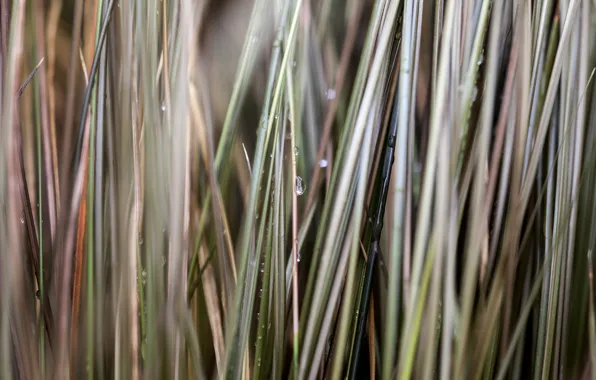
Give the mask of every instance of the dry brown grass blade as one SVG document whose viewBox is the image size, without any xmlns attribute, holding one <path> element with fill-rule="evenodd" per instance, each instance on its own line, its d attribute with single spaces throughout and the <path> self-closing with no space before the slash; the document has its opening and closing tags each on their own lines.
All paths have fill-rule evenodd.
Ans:
<svg viewBox="0 0 596 380">
<path fill-rule="evenodd" d="M 71 283 L 71 278 L 73 258 L 73 240 L 75 240 L 76 231 L 81 202 L 86 198 L 82 196 L 86 189 L 85 182 L 87 170 L 87 165 L 79 165 L 76 175 L 71 199 L 70 202 L 69 214 L 63 216 L 63 220 L 66 221 L 66 228 L 65 233 L 62 239 L 58 240 L 56 252 L 63 256 L 61 265 L 56 268 L 56 278 L 59 296 L 58 301 L 58 321 L 59 325 L 57 330 L 58 348 L 55 363 L 55 377 L 59 379 L 68 378 L 69 369 L 68 354 L 69 339 L 70 335 L 68 333 L 69 309 L 72 314 L 72 308 L 68 307 L 68 296 L 73 293 L 68 290 Z M 90 114 L 88 114 L 86 119 L 82 151 L 81 157 L 88 157 L 90 128 Z M 79 55 L 85 76 L 86 81 L 88 84 L 87 71 L 81 50 L 79 49 Z"/>
<path fill-rule="evenodd" d="M 219 374 L 222 369 L 225 350 L 225 343 L 223 331 L 223 323 L 226 304 L 221 302 L 225 295 L 219 291 L 216 279 L 216 273 L 214 268 L 210 262 L 209 252 L 204 242 L 200 242 L 199 251 L 199 265 L 191 287 L 195 287 L 195 284 L 202 283 L 207 311 L 207 316 L 213 339 L 213 348 L 215 356 L 215 364 Z M 199 154 L 205 164 L 209 163 L 208 154 L 207 138 L 202 110 L 199 104 L 199 97 L 198 92 L 195 86 L 191 85 L 190 93 L 191 101 L 191 113 L 192 117 L 191 140 L 197 140 L 199 148 L 194 150 L 191 154 L 194 158 L 191 162 L 198 162 Z M 194 193 L 191 199 L 191 209 L 193 221 L 195 226 L 199 226 L 201 212 L 205 212 L 205 209 L 201 210 L 200 206 L 197 202 L 198 197 Z M 228 251 L 232 253 L 230 236 L 225 212 L 221 212 L 226 234 L 226 240 Z M 236 281 L 235 265 L 232 266 L 234 281 Z M 224 210 L 220 201 L 217 206 Z M 222 316 L 220 304 L 224 307 Z M 194 302 L 196 303 L 197 297 L 194 297 Z M 221 197 L 217 198 L 221 201 Z"/>
<path fill-rule="evenodd" d="M 65 118 L 63 126 L 65 139 L 61 157 L 59 169 L 62 173 L 62 180 L 60 181 L 62 188 L 60 192 L 64 202 L 69 199 L 70 192 L 67 191 L 70 183 L 70 170 L 71 166 L 74 131 L 75 131 L 74 125 L 75 113 L 74 109 L 77 84 L 77 60 L 80 53 L 80 47 L 82 27 L 84 12 L 84 0 L 76 0 L 74 7 L 74 16 L 72 26 L 72 34 L 69 63 L 65 109 Z"/>
<path fill-rule="evenodd" d="M 94 54 L 95 48 L 95 38 L 97 25 L 97 15 L 99 4 L 99 0 L 91 0 L 92 3 L 86 2 L 83 16 L 83 42 L 82 40 L 83 55 L 85 62 L 92 62 Z"/>
<path fill-rule="evenodd" d="M 86 213 L 87 193 L 88 186 L 83 186 L 82 191 L 80 204 L 78 210 L 77 230 L 76 234 L 75 253 L 75 269 L 73 275 L 71 314 L 70 347 L 70 367 L 73 374 L 76 373 L 76 364 L 78 344 L 78 330 L 80 318 L 80 297 L 82 285 L 82 277 L 84 257 L 84 250 L 86 223 L 87 219 Z M 82 50 L 79 49 L 79 56 L 84 74 L 86 85 L 88 82 L 88 77 L 87 70 Z M 84 166 L 83 183 L 87 183 L 89 166 L 86 154 L 81 157 L 85 162 Z M 89 143 L 88 139 L 85 139 L 85 148 L 88 149 Z M 89 130 L 87 122 L 85 128 Z"/>
<path fill-rule="evenodd" d="M 78 332 L 80 312 L 80 297 L 82 285 L 82 278 L 84 255 L 84 244 L 86 224 L 87 217 L 86 216 L 87 186 L 83 186 L 82 197 L 79 208 L 77 226 L 77 232 L 75 252 L 75 268 L 73 276 L 71 315 L 70 344 L 71 369 L 72 373 L 76 373 L 76 362 L 78 346 Z M 88 175 L 88 164 L 85 164 L 84 181 L 86 184 Z"/>
<path fill-rule="evenodd" d="M 55 182 L 53 158 L 51 146 L 51 137 L 48 104 L 46 100 L 48 91 L 47 86 L 47 78 L 46 69 L 44 65 L 40 66 L 37 74 L 39 78 L 38 87 L 40 101 L 38 102 L 41 125 L 42 137 L 42 142 L 43 162 L 45 174 L 45 183 L 50 232 L 50 243 L 54 241 L 57 219 L 55 197 Z M 36 45 L 38 57 L 43 58 L 46 52 L 45 43 L 45 28 L 44 5 L 41 0 L 36 0 L 34 5 L 35 9 L 35 33 L 37 41 Z"/>
<path fill-rule="evenodd" d="M 215 194 L 215 200 L 212 199 L 213 207 L 217 207 L 215 210 L 221 218 L 221 228 L 223 228 L 224 236 L 225 249 L 230 266 L 229 270 L 231 271 L 232 277 L 235 285 L 237 278 L 237 274 L 233 244 L 231 239 L 228 219 L 222 195 L 219 187 L 215 178 L 213 154 L 212 137 L 205 122 L 205 116 L 202 108 L 199 103 L 199 91 L 193 83 L 190 92 L 192 103 L 191 112 L 195 126 L 191 132 L 196 135 L 201 157 L 204 163 L 210 179 L 211 189 L 211 195 Z M 223 247 L 218 246 L 218 250 L 223 253 Z M 204 208 L 203 212 L 208 212 L 208 207 Z"/>
<path fill-rule="evenodd" d="M 58 28 L 60 19 L 60 15 L 62 8 L 62 0 L 52 0 L 50 6 L 47 18 L 46 31 L 46 41 L 48 62 L 47 71 L 47 79 L 48 89 L 47 93 L 48 99 L 48 112 L 50 135 L 51 151 L 53 167 L 53 173 L 55 184 L 56 215 L 60 215 L 60 185 L 58 165 L 57 145 L 56 138 L 56 89 L 55 82 L 56 60 L 56 45 Z"/>
<path fill-rule="evenodd" d="M 199 280 L 203 283 L 206 304 L 209 312 L 208 316 L 213 336 L 213 346 L 215 353 L 217 367 L 220 372 L 223 364 L 225 349 L 225 342 L 223 332 L 223 317 L 219 309 L 220 298 L 218 295 L 215 272 L 212 265 L 207 263 L 208 257 L 208 250 L 201 246 L 199 253 L 200 268 L 205 268 L 201 277 Z"/>
</svg>

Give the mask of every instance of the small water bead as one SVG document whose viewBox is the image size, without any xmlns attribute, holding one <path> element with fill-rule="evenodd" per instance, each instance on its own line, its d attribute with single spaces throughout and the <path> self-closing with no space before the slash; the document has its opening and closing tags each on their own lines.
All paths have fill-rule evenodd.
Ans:
<svg viewBox="0 0 596 380">
<path fill-rule="evenodd" d="M 294 147 L 294 152 L 295 156 L 299 156 L 300 152 L 300 148 L 298 147 Z"/>
<path fill-rule="evenodd" d="M 306 186 L 304 183 L 304 182 L 301 177 L 297 176 L 296 179 L 296 194 L 299 196 L 305 193 Z"/>
<path fill-rule="evenodd" d="M 332 100 L 335 99 L 336 95 L 336 93 L 335 89 L 331 88 L 329 88 L 326 93 L 326 96 L 328 100 Z"/>
<path fill-rule="evenodd" d="M 301 254 L 299 251 L 297 257 L 297 262 L 300 262 L 301 260 Z"/>
<path fill-rule="evenodd" d="M 321 159 L 319 163 L 319 166 L 322 168 L 326 168 L 328 165 L 328 161 L 325 159 Z"/>
<path fill-rule="evenodd" d="M 478 92 L 478 90 L 476 86 L 474 86 L 472 94 L 472 102 L 475 102 L 477 98 Z"/>
<path fill-rule="evenodd" d="M 265 264 L 266 263 L 262 262 L 260 268 L 260 272 L 263 273 L 265 269 Z"/>
<path fill-rule="evenodd" d="M 165 103 L 162 103 L 161 108 L 161 110 L 163 113 L 166 109 Z"/>
<path fill-rule="evenodd" d="M 21 213 L 20 222 L 22 224 L 26 223 L 25 222 L 24 217 Z"/>
<path fill-rule="evenodd" d="M 477 64 L 480 65 L 482 64 L 484 60 L 484 56 L 482 52 L 478 60 Z"/>
</svg>

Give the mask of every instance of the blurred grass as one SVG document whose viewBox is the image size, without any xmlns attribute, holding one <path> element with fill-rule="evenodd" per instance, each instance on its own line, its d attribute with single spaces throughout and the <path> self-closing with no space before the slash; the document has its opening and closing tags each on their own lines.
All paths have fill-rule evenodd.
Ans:
<svg viewBox="0 0 596 380">
<path fill-rule="evenodd" d="M 0 379 L 286 379 L 360 378 L 407 379 L 596 379 L 596 326 L 592 253 L 596 247 L 596 96 L 593 78 L 596 65 L 596 4 L 590 0 L 321 0 L 98 0 L 84 1 L 0 0 Z"/>
</svg>

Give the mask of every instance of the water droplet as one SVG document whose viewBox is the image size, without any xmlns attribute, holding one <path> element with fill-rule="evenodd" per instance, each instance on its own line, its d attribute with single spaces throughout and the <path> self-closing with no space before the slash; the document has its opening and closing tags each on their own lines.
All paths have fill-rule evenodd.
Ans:
<svg viewBox="0 0 596 380">
<path fill-rule="evenodd" d="M 278 114 L 276 114 L 274 118 L 275 118 L 276 121 L 278 118 Z"/>
<path fill-rule="evenodd" d="M 305 186 L 304 182 L 301 177 L 297 176 L 296 179 L 296 194 L 299 196 L 303 194 L 305 190 L 306 186 Z"/>
<path fill-rule="evenodd" d="M 478 90 L 476 86 L 474 86 L 472 94 L 472 102 L 475 102 L 477 98 Z"/>
<path fill-rule="evenodd" d="M 20 219 L 20 223 L 23 224 L 25 223 L 24 216 L 25 215 L 21 214 Z"/>
<path fill-rule="evenodd" d="M 147 275 L 146 270 L 143 270 L 142 273 L 142 277 L 145 278 L 146 278 Z"/>
<path fill-rule="evenodd" d="M 294 152 L 295 156 L 298 156 L 300 153 L 300 148 L 296 146 L 295 148 L 294 146 Z"/>
<path fill-rule="evenodd" d="M 480 65 L 483 63 L 484 59 L 484 55 L 482 54 L 481 54 L 478 60 L 477 64 Z"/>
<path fill-rule="evenodd" d="M 301 260 L 301 254 L 299 251 L 297 257 L 297 262 L 300 262 Z"/>
<path fill-rule="evenodd" d="M 331 88 L 329 88 L 326 93 L 326 96 L 328 100 L 332 100 L 335 99 L 336 95 L 336 93 L 335 89 Z"/>
<path fill-rule="evenodd" d="M 322 168 L 326 168 L 328 165 L 328 161 L 325 159 L 321 159 L 319 163 L 319 166 Z"/>
<path fill-rule="evenodd" d="M 265 264 L 266 263 L 262 262 L 260 268 L 260 272 L 263 273 L 265 269 Z"/>
<path fill-rule="evenodd" d="M 166 110 L 166 108 L 165 103 L 162 103 L 161 108 L 162 112 Z"/>
</svg>

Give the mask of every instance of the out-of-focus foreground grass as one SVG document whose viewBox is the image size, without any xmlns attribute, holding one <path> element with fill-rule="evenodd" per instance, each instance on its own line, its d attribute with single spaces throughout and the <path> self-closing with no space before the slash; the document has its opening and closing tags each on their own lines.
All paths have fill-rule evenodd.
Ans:
<svg viewBox="0 0 596 380">
<path fill-rule="evenodd" d="M 596 1 L 587 0 L 0 0 L 0 379 L 417 379 L 596 379 L 596 320 L 592 255 L 596 247 L 596 88 L 592 79 L 596 62 Z"/>
</svg>

